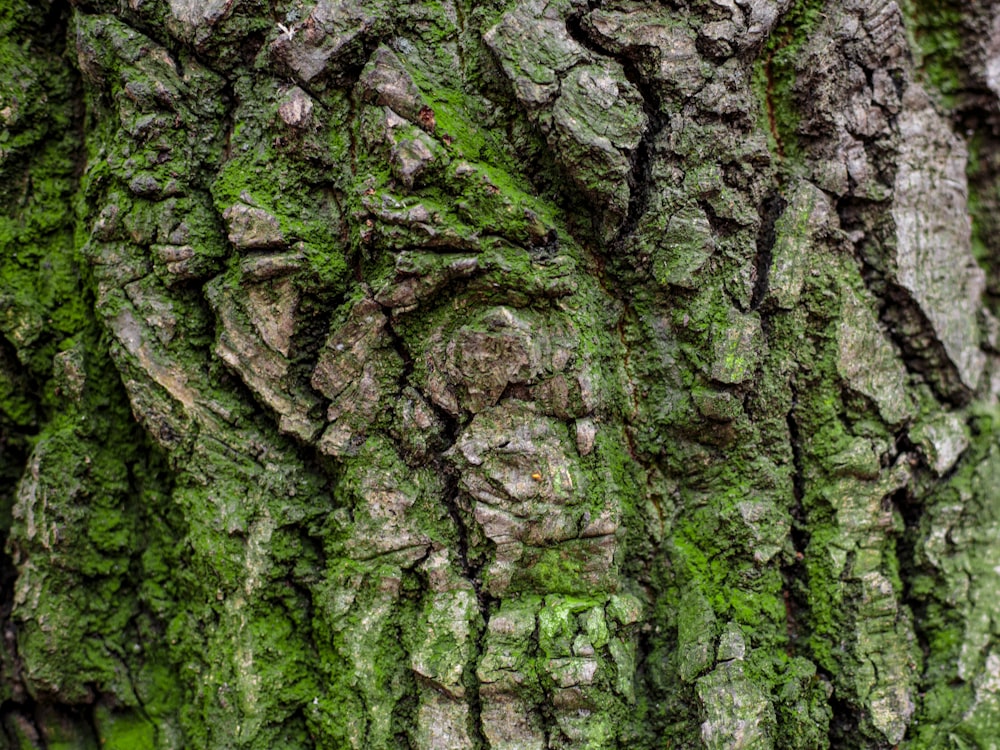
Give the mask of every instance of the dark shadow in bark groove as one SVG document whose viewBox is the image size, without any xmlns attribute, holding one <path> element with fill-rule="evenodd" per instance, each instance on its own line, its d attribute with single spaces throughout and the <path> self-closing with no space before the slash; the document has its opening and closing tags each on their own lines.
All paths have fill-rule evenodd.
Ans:
<svg viewBox="0 0 1000 750">
<path fill-rule="evenodd" d="M 882 243 L 894 243 L 896 238 L 881 238 L 877 233 L 885 231 L 886 214 L 890 208 L 887 204 L 845 196 L 837 201 L 836 208 L 842 227 L 849 232 L 853 230 L 864 232 L 864 236 L 852 245 L 853 254 L 866 287 L 879 303 L 878 318 L 894 344 L 903 354 L 901 359 L 908 373 L 918 376 L 928 384 L 940 401 L 960 407 L 966 405 L 973 395 L 961 382 L 958 373 L 942 343 L 937 338 L 930 320 L 908 291 L 889 278 Z"/>
<path fill-rule="evenodd" d="M 423 393 L 416 383 L 410 382 L 415 369 L 415 361 L 403 338 L 395 329 L 396 320 L 390 308 L 379 305 L 385 316 L 385 328 L 391 346 L 403 362 L 403 369 L 399 377 L 399 388 L 412 387 L 422 397 L 445 427 L 444 445 L 427 459 L 445 481 L 442 499 L 456 533 L 456 549 L 462 575 L 473 586 L 481 618 L 475 638 L 476 646 L 463 670 L 469 713 L 470 738 L 478 750 L 490 747 L 481 721 L 482 703 L 478 673 L 479 660 L 486 654 L 486 639 L 490 617 L 499 602 L 483 588 L 481 574 L 488 560 L 488 549 L 484 549 L 482 558 L 474 559 L 471 554 L 476 545 L 471 541 L 473 520 L 470 502 L 463 502 L 458 469 L 448 463 L 443 454 L 456 443 L 462 428 L 461 420 L 448 412 Z M 452 298 L 451 292 L 447 287 L 441 294 L 442 299 Z"/>
<path fill-rule="evenodd" d="M 569 36 L 586 49 L 601 56 L 610 58 L 621 64 L 626 78 L 639 92 L 643 101 L 643 110 L 647 118 L 647 126 L 636 149 L 629 156 L 629 170 L 626 180 L 631 192 L 625 220 L 610 244 L 612 249 L 621 250 L 626 240 L 637 230 L 641 218 L 649 206 L 649 194 L 653 187 L 652 171 L 654 160 L 653 147 L 657 139 L 669 123 L 669 118 L 663 112 L 659 96 L 654 87 L 648 84 L 639 71 L 635 62 L 626 55 L 619 55 L 606 48 L 587 31 L 584 24 L 584 13 L 580 11 L 567 16 L 566 29 Z M 598 7 L 600 3 L 590 2 L 590 9 Z"/>
<path fill-rule="evenodd" d="M 792 401 L 786 420 L 793 461 L 793 472 L 792 476 L 794 504 L 791 509 L 790 535 L 793 545 L 794 559 L 781 567 L 785 586 L 783 594 L 785 601 L 789 656 L 795 656 L 798 642 L 807 642 L 808 634 L 803 629 L 808 626 L 808 579 L 803 557 L 810 543 L 807 513 L 803 505 L 804 491 L 804 464 L 802 454 L 802 443 L 795 414 L 799 398 L 793 382 L 791 387 Z"/>
<path fill-rule="evenodd" d="M 832 711 L 832 717 L 829 730 L 829 747 L 845 750 L 852 748 L 860 749 L 867 746 L 860 744 L 859 721 L 857 714 L 857 708 L 850 703 L 838 697 L 835 691 L 829 700 L 829 705 Z M 820 671 L 819 674 L 833 684 L 833 677 Z"/>
<path fill-rule="evenodd" d="M 776 238 L 775 231 L 775 225 L 788 203 L 776 189 L 772 188 L 765 197 L 760 209 L 760 214 L 762 219 L 756 242 L 757 251 L 754 261 L 754 283 L 751 299 L 750 310 L 756 310 L 760 308 L 766 296 L 768 290 L 769 276 L 772 263 L 772 253 Z"/>
</svg>

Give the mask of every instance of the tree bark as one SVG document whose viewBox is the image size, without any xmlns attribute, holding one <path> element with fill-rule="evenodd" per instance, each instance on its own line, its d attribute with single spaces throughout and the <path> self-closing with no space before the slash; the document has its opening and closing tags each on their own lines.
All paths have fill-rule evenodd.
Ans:
<svg viewBox="0 0 1000 750">
<path fill-rule="evenodd" d="M 533 750 L 552 748 L 995 748 L 1000 729 L 1000 322 L 1000 5 L 942 0 L 613 0 L 206 2 L 151 0 L 8 1 L 0 11 L 0 530 L 7 539 L 0 583 L 0 745 L 15 748 L 375 748 Z"/>
</svg>

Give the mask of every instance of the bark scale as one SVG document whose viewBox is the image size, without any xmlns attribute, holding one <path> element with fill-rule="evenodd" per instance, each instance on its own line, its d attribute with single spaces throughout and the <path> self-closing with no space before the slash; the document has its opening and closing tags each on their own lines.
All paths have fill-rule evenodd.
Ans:
<svg viewBox="0 0 1000 750">
<path fill-rule="evenodd" d="M 10 747 L 211 748 L 784 748 L 993 747 L 1000 714 L 1000 653 L 996 644 L 1000 453 L 995 435 L 1000 377 L 997 204 L 1000 13 L 990 4 L 725 0 L 653 3 L 520 0 L 505 3 L 293 2 L 268 7 L 231 1 L 13 2 L 0 12 L 0 152 L 3 255 L 0 259 L 0 501 L 7 551 L 2 582 L 2 728 Z"/>
</svg>

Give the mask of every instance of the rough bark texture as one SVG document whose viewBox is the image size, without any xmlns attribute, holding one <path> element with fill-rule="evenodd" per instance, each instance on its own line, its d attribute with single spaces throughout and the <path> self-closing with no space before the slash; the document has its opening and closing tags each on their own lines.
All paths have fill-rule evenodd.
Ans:
<svg viewBox="0 0 1000 750">
<path fill-rule="evenodd" d="M 580 748 L 996 748 L 1000 729 L 1000 209 L 1000 5 L 949 0 L 493 0 L 489 2 L 150 0 L 6 1 L 0 11 L 0 528 L 7 541 L 0 582 L 0 746 L 16 748 L 317 748 L 454 750 Z"/>
</svg>

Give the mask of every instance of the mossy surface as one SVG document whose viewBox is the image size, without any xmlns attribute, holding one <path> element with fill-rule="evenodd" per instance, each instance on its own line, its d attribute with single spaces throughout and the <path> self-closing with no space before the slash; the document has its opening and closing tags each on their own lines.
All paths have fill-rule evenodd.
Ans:
<svg viewBox="0 0 1000 750">
<path fill-rule="evenodd" d="M 0 713 L 5 740 L 17 747 L 294 748 L 784 748 L 987 747 L 995 734 L 998 657 L 993 637 L 996 321 L 980 310 L 975 375 L 955 385 L 949 329 L 935 318 L 950 290 L 921 298 L 906 276 L 929 277 L 923 245 L 901 229 L 911 215 L 898 157 L 953 160 L 963 147 L 921 91 L 919 68 L 947 103 L 978 73 L 961 31 L 963 9 L 921 1 L 898 11 L 818 2 L 725 4 L 433 3 L 112 3 L 96 0 L 70 6 L 11 3 L 0 12 L 0 531 L 5 537 Z M 970 151 L 976 258 L 988 269 L 993 139 L 981 132 Z M 979 294 L 972 255 L 959 240 L 951 257 L 969 265 L 961 294 Z M 904 164 L 933 191 L 945 183 L 929 164 Z M 943 198 L 964 219 L 961 184 Z M 924 52 L 915 63 L 906 55 L 907 30 Z"/>
<path fill-rule="evenodd" d="M 826 4 L 823 0 L 795 0 L 781 21 L 772 31 L 755 63 L 754 86 L 762 105 L 760 127 L 766 128 L 770 147 L 779 158 L 793 165 L 806 157 L 801 145 L 799 101 L 800 93 L 796 88 L 797 70 L 802 52 L 816 36 L 817 27 L 825 16 L 824 11 Z"/>
<path fill-rule="evenodd" d="M 968 83 L 968 73 L 962 61 L 966 21 L 962 6 L 943 0 L 908 0 L 904 5 L 907 27 L 915 52 L 918 56 L 918 64 L 927 81 L 939 94 L 945 106 L 954 106 L 956 99 Z"/>
</svg>

